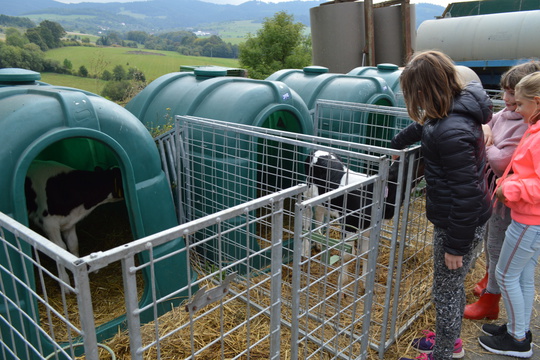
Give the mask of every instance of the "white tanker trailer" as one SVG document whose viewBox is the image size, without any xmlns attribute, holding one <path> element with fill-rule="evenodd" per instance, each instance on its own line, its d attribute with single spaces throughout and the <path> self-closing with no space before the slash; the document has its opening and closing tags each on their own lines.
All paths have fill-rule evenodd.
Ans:
<svg viewBox="0 0 540 360">
<path fill-rule="evenodd" d="M 415 50 L 438 49 L 449 55 L 457 64 L 469 67 L 477 73 L 485 87 L 497 88 L 500 80 L 500 75 L 510 67 L 533 59 L 540 60 L 540 42 L 537 37 L 540 32 L 540 9 L 530 11 L 523 11 L 439 19 L 423 21 L 417 31 Z"/>
</svg>

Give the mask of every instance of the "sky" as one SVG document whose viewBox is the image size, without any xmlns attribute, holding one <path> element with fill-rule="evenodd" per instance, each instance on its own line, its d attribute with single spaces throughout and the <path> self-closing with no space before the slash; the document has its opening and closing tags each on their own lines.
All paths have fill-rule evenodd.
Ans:
<svg viewBox="0 0 540 360">
<path fill-rule="evenodd" d="M 121 2 L 145 1 L 147 0 L 55 0 L 64 3 L 70 3 L 91 2 L 98 3 Z M 411 0 L 410 2 L 414 4 L 417 3 L 430 3 L 446 7 L 449 3 L 454 2 L 462 2 L 458 0 L 451 1 L 447 0 Z M 229 4 L 238 5 L 249 0 L 200 0 L 203 1 L 219 4 Z M 291 0 L 262 0 L 265 2 L 272 2 L 276 3 L 280 2 L 289 1 Z M 382 2 L 384 0 L 374 0 L 374 3 Z"/>
</svg>

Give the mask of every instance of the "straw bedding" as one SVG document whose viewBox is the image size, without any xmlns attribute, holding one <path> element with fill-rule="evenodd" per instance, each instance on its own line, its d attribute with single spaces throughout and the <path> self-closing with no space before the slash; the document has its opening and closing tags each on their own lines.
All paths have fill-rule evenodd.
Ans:
<svg viewBox="0 0 540 360">
<path fill-rule="evenodd" d="M 228 359 L 236 356 L 252 345 L 252 351 L 240 358 L 267 359 L 270 347 L 268 339 L 261 340 L 270 333 L 270 320 L 265 316 L 250 317 L 254 310 L 241 301 L 228 299 L 221 307 L 219 302 L 208 305 L 204 308 L 204 313 L 213 313 L 213 316 L 202 316 L 193 323 L 193 328 L 187 326 L 160 340 L 159 353 L 162 359 L 184 359 L 192 354 L 191 341 L 193 337 L 194 350 L 198 350 L 220 338 L 222 333 L 229 333 L 222 340 L 206 348 L 197 359 Z M 400 301 L 405 301 L 408 315 L 420 309 L 429 299 L 430 290 L 431 256 L 429 247 L 417 252 L 413 247 L 407 247 L 404 252 L 402 288 L 411 292 Z M 120 272 L 117 266 L 111 266 L 92 276 L 93 302 L 97 325 L 124 314 L 123 297 Z M 388 279 L 390 247 L 382 241 L 379 249 L 375 293 L 370 337 L 379 340 L 383 325 L 382 321 L 384 298 Z M 422 336 L 421 329 L 434 329 L 435 317 L 431 306 L 412 325 L 385 354 L 384 359 L 394 359 L 404 356 L 417 357 L 417 352 L 409 346 L 412 338 Z M 156 324 L 152 322 L 142 326 L 143 344 L 149 344 L 156 339 L 156 332 L 161 336 L 184 324 L 190 324 L 190 314 L 181 306 L 161 316 Z M 266 276 L 250 278 L 250 301 L 263 306 L 269 305 Z M 130 359 L 129 334 L 125 332 L 118 334 L 105 343 L 115 351 L 117 359 Z M 466 288 L 471 295 L 475 282 L 483 276 L 485 268 L 482 255 L 467 278 Z M 477 323 L 464 320 L 462 337 L 466 345 L 476 341 L 479 331 Z M 284 304 L 291 300 L 290 277 L 291 273 L 290 264 L 284 264 L 282 269 L 283 277 L 282 297 Z M 281 326 L 281 359 L 290 359 L 290 330 L 285 326 Z M 49 332 L 53 329 L 57 339 L 66 339 L 68 334 L 62 322 L 50 324 L 44 317 L 41 325 Z M 78 326 L 78 311 L 75 296 L 67 296 L 68 318 Z M 62 309 L 61 297 L 53 292 L 56 286 L 47 287 L 50 302 L 55 308 Z M 313 343 L 303 343 L 299 354 L 312 354 L 320 351 L 319 346 Z M 331 319 L 333 307 L 320 305 L 309 309 Z M 309 275 L 301 277 L 306 287 L 310 281 L 319 275 L 314 261 Z M 339 318 L 331 320 L 347 326 L 353 314 L 343 313 Z M 333 294 L 331 287 L 310 290 L 322 297 Z M 156 346 L 145 352 L 144 359 L 157 359 Z M 329 326 L 316 330 L 329 332 L 323 337 L 327 339 L 335 336 L 334 330 Z M 290 307 L 283 305 L 282 310 L 284 318 L 290 319 Z M 378 353 L 370 348 L 368 360 L 378 359 Z M 330 276 L 329 283 L 337 284 L 337 273 Z M 302 323 L 301 327 L 315 329 L 318 325 Z M 399 315 L 397 326 L 403 326 L 406 319 Z M 242 283 L 235 283 L 236 291 L 243 292 Z M 319 358 L 330 359 L 332 355 L 323 353 Z M 110 355 L 103 351 L 100 358 L 109 359 Z M 475 301 L 472 295 L 468 299 L 469 303 Z M 290 232 L 286 231 L 283 237 L 290 236 Z M 418 281 L 418 276 L 422 277 L 424 281 Z M 414 277 L 407 272 L 415 272 Z M 417 221 L 426 221 L 423 217 Z"/>
</svg>

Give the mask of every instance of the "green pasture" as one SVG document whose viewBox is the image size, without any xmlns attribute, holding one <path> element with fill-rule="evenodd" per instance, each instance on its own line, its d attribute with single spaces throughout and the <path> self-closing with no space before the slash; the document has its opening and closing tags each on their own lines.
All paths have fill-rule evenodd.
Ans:
<svg viewBox="0 0 540 360">
<path fill-rule="evenodd" d="M 116 65 L 123 65 L 126 71 L 131 67 L 135 67 L 140 70 L 145 74 L 148 83 L 163 75 L 173 72 L 178 72 L 181 65 L 196 66 L 208 66 L 239 67 L 237 59 L 212 58 L 208 57 L 185 56 L 175 52 L 115 47 L 66 47 L 50 50 L 45 53 L 46 58 L 53 59 L 63 63 L 64 59 L 71 61 L 74 70 L 78 70 L 83 64 L 88 70 L 91 77 L 95 74 L 100 74 L 106 69 L 112 72 Z"/>
<path fill-rule="evenodd" d="M 210 31 L 215 32 L 225 43 L 229 43 L 236 45 L 246 40 L 246 35 L 249 33 L 255 35 L 256 33 L 263 25 L 259 22 L 255 22 L 251 20 L 245 20 L 243 21 L 236 21 L 213 23 L 205 24 L 201 24 L 198 29 L 205 31 Z"/>
<path fill-rule="evenodd" d="M 97 79 L 78 77 L 78 76 L 55 74 L 57 73 L 41 73 L 41 81 L 55 86 L 63 86 L 88 91 L 100 95 L 102 90 L 106 83 L 105 81 Z"/>
<path fill-rule="evenodd" d="M 96 42 L 100 37 L 95 35 L 82 33 L 76 32 L 67 32 L 66 38 L 68 37 L 79 36 L 80 39 L 85 38 L 89 38 L 91 43 L 93 44 L 97 43 Z"/>
<path fill-rule="evenodd" d="M 198 28 L 198 30 L 215 32 L 225 43 L 229 43 L 236 45 L 246 41 L 247 34 L 249 33 L 256 37 L 257 31 L 262 28 L 262 23 L 251 20 L 244 20 L 242 21 L 236 21 L 202 24 Z M 305 27 L 304 35 L 310 35 L 311 31 L 309 27 Z"/>
</svg>

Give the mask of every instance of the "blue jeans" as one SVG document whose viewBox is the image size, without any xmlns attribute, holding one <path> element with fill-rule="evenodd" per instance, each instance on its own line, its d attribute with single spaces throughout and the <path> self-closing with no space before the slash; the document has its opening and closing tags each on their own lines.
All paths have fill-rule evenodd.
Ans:
<svg viewBox="0 0 540 360">
<path fill-rule="evenodd" d="M 517 339 L 525 338 L 526 331 L 530 330 L 530 323 L 535 293 L 535 268 L 537 264 L 540 253 L 540 225 L 524 225 L 513 220 L 506 231 L 506 235 L 497 265 L 496 270 L 496 276 L 508 315 L 508 332 Z"/>
</svg>

